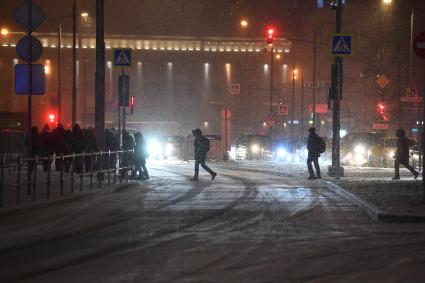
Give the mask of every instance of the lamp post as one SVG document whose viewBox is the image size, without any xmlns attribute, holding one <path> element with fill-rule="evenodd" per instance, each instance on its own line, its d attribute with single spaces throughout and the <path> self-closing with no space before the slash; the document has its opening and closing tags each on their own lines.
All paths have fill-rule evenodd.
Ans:
<svg viewBox="0 0 425 283">
<path fill-rule="evenodd" d="M 74 126 L 76 122 L 76 100 L 77 96 L 76 77 L 77 70 L 76 69 L 76 33 L 77 35 L 76 18 L 78 17 L 82 17 L 84 18 L 88 16 L 88 13 L 84 12 L 79 15 L 76 14 L 76 5 L 74 0 L 73 11 L 72 15 L 62 16 L 58 18 L 58 51 L 57 55 L 58 67 L 58 78 L 57 85 L 58 91 L 57 89 L 58 96 L 57 101 L 58 123 L 61 123 L 62 116 L 61 105 L 62 94 L 61 87 L 61 48 L 62 42 L 61 44 L 62 38 L 62 20 L 66 18 L 73 18 L 73 31 L 72 54 L 72 63 L 73 67 L 72 84 L 72 126 Z"/>
<path fill-rule="evenodd" d="M 266 41 L 267 43 L 270 47 L 270 102 L 269 100 L 270 105 L 269 110 L 270 120 L 273 119 L 273 55 L 274 57 L 273 43 L 276 36 L 276 28 L 272 26 L 268 26 L 265 31 Z M 270 122 L 269 133 L 271 142 L 272 141 L 273 129 L 272 125 L 274 121 L 269 121 Z"/>
</svg>

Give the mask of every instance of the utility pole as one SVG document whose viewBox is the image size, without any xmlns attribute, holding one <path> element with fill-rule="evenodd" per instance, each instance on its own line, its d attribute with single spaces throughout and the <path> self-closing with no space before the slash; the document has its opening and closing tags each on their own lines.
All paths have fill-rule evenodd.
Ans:
<svg viewBox="0 0 425 283">
<path fill-rule="evenodd" d="M 313 119 L 313 127 L 316 127 L 316 75 L 317 55 L 317 33 L 315 29 L 314 32 L 313 51 L 313 84 L 312 93 L 313 101 L 312 105 Z"/>
<path fill-rule="evenodd" d="M 96 66 L 95 89 L 95 127 L 97 144 L 99 149 L 104 149 L 105 116 L 105 54 L 104 31 L 104 0 L 96 0 Z"/>
<path fill-rule="evenodd" d="M 305 129 L 304 124 L 304 72 L 301 71 L 301 122 L 301 132 L 300 136 L 303 136 L 304 134 Z"/>
<path fill-rule="evenodd" d="M 291 111 L 291 135 L 292 143 L 294 140 L 294 128 L 295 110 L 295 78 L 296 74 L 295 63 L 294 61 L 292 72 L 292 92 Z"/>
<path fill-rule="evenodd" d="M 57 57 L 58 55 L 57 62 L 58 60 L 57 80 L 57 89 L 58 87 L 57 94 L 57 107 L 58 123 L 61 123 L 61 76 L 61 41 L 62 31 L 61 22 L 61 18 L 59 18 L 58 31 L 58 52 Z"/>
</svg>

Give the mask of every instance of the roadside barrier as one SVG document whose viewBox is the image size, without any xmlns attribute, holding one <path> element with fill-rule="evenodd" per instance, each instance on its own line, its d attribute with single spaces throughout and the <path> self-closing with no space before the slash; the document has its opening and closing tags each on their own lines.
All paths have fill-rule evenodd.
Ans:
<svg viewBox="0 0 425 283">
<path fill-rule="evenodd" d="M 41 197 L 47 200 L 51 198 L 52 187 L 58 197 L 64 197 L 66 184 L 70 191 L 66 193 L 74 194 L 76 189 L 81 192 L 86 185 L 91 191 L 96 182 L 99 189 L 105 184 L 109 186 L 117 183 L 128 182 L 129 178 L 129 174 L 134 172 L 132 163 L 134 152 L 133 150 L 121 150 L 119 151 L 103 151 L 92 153 L 75 153 L 67 155 L 39 156 L 23 159 L 20 155 L 14 162 L 7 160 L 5 155 L 1 155 L 0 170 L 0 208 L 4 207 L 6 196 L 8 202 L 14 201 L 15 205 L 20 205 L 22 201 L 21 199 L 23 195 L 22 188 L 27 188 L 26 194 L 31 197 L 31 201 L 35 202 Z M 42 196 L 38 195 L 41 191 L 44 195 Z M 54 164 L 55 170 L 51 170 Z M 10 194 L 10 190 L 16 191 Z"/>
</svg>

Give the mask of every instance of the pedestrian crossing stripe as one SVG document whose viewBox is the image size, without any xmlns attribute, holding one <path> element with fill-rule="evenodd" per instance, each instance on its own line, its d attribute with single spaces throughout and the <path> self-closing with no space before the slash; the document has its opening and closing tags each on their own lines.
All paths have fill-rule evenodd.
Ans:
<svg viewBox="0 0 425 283">
<path fill-rule="evenodd" d="M 332 34 L 331 49 L 332 55 L 335 56 L 352 55 L 352 39 L 351 35 L 335 34 L 333 36 Z"/>
<path fill-rule="evenodd" d="M 114 49 L 114 66 L 117 67 L 123 67 L 130 66 L 131 64 L 131 49 Z"/>
</svg>

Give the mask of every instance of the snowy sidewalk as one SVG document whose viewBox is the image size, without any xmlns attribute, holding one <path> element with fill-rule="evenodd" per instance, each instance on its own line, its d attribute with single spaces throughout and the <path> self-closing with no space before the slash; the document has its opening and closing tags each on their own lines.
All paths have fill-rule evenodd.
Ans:
<svg viewBox="0 0 425 283">
<path fill-rule="evenodd" d="M 369 216 L 376 220 L 392 222 L 425 222 L 425 206 L 423 200 L 421 176 L 415 181 L 410 173 L 402 167 L 400 180 L 390 180 L 394 173 L 394 169 L 390 168 L 354 167 L 344 167 L 345 171 L 345 176 L 339 180 L 327 176 L 327 168 L 326 164 L 321 164 L 323 180 L 318 181 L 324 186 L 349 199 L 364 210 Z M 235 162 L 231 161 L 229 162 L 219 162 L 220 167 L 228 169 L 237 169 L 295 178 L 302 180 L 306 179 L 308 175 L 305 163 L 292 163 L 257 161 L 251 161 Z"/>
</svg>

